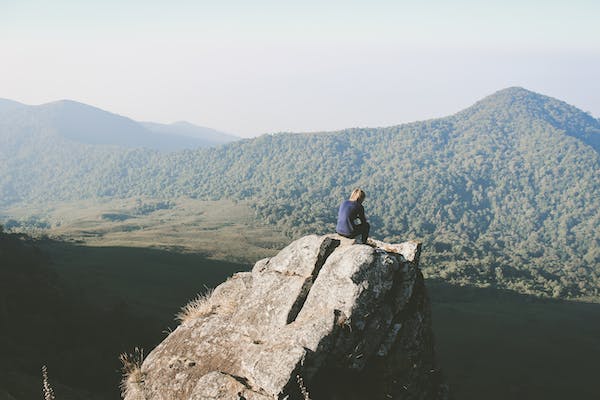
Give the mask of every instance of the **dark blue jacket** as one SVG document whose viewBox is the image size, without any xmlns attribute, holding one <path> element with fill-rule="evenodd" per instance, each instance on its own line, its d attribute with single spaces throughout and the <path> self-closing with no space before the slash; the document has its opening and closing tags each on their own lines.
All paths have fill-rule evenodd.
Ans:
<svg viewBox="0 0 600 400">
<path fill-rule="evenodd" d="M 347 200 L 341 204 L 339 209 L 336 230 L 339 233 L 346 236 L 354 234 L 354 230 L 357 225 L 355 222 L 359 218 L 361 224 L 365 224 L 366 220 L 364 212 L 364 207 L 359 202 Z"/>
</svg>

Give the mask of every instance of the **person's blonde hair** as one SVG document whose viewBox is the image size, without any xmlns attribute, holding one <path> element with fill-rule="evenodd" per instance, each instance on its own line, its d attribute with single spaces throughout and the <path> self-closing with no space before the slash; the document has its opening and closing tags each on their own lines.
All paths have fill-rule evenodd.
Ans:
<svg viewBox="0 0 600 400">
<path fill-rule="evenodd" d="M 349 199 L 351 201 L 357 201 L 361 204 L 364 200 L 366 196 L 365 192 L 362 189 L 358 188 L 357 188 L 352 191 L 352 192 Z"/>
</svg>

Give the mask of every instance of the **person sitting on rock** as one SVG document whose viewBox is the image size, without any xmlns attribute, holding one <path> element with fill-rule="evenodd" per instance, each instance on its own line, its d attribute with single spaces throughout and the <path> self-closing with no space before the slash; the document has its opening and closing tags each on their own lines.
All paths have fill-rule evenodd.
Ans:
<svg viewBox="0 0 600 400">
<path fill-rule="evenodd" d="M 362 243 L 366 244 L 368 238 L 370 227 L 366 219 L 363 205 L 362 204 L 366 196 L 365 192 L 361 188 L 357 188 L 352 191 L 349 199 L 342 202 L 339 208 L 336 232 L 342 236 L 349 238 L 354 238 L 361 234 Z M 356 222 L 358 218 L 359 223 Z"/>
</svg>

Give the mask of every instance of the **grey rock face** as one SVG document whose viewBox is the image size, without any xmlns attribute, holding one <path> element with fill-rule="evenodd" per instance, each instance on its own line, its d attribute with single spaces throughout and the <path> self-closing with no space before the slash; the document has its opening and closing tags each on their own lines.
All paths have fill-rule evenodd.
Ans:
<svg viewBox="0 0 600 400">
<path fill-rule="evenodd" d="M 148 356 L 142 366 L 143 381 L 125 396 L 126 400 L 141 398 L 150 400 L 203 399 L 305 399 L 309 395 L 311 399 L 436 399 L 444 397 L 439 372 L 434 363 L 430 310 L 422 276 L 418 268 L 420 246 L 416 241 L 393 245 L 372 241 L 365 245 L 335 235 L 317 236 L 312 235 L 296 240 L 274 257 L 258 261 L 251 272 L 236 274 L 217 288 L 199 313 L 192 314 L 156 348 Z"/>
</svg>

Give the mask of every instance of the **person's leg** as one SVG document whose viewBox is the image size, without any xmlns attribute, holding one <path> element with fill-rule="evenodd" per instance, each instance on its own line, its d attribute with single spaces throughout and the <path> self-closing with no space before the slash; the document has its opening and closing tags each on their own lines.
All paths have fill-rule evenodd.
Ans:
<svg viewBox="0 0 600 400">
<path fill-rule="evenodd" d="M 361 235 L 361 239 L 363 244 L 366 244 L 368 237 L 370 229 L 370 225 L 367 223 L 364 224 L 356 225 L 351 237 L 354 238 L 360 235 Z"/>
<path fill-rule="evenodd" d="M 362 241 L 364 245 L 365 243 L 366 245 L 370 230 L 370 224 L 368 223 L 363 223 L 365 224 L 361 224 L 361 227 Z"/>
</svg>

